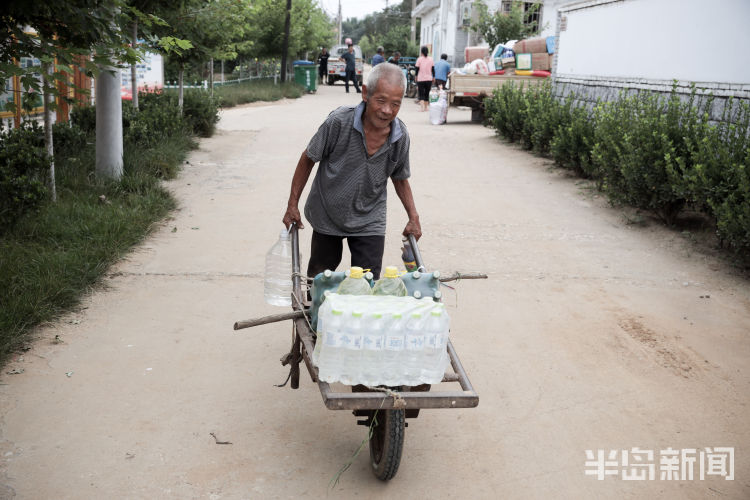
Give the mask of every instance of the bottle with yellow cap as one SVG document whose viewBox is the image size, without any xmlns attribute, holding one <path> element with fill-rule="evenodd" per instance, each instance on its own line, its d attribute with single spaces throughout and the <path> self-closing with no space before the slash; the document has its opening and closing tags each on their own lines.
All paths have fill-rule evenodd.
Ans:
<svg viewBox="0 0 750 500">
<path fill-rule="evenodd" d="M 407 290 L 405 285 L 399 275 L 398 267 L 393 266 L 389 266 L 385 268 L 384 277 L 377 281 L 374 286 L 372 292 L 373 295 L 382 295 L 407 296 Z"/>
<path fill-rule="evenodd" d="M 337 293 L 343 295 L 370 295 L 373 293 L 369 283 L 365 278 L 365 271 L 362 267 L 352 266 L 348 275 L 341 283 L 338 288 Z"/>
</svg>

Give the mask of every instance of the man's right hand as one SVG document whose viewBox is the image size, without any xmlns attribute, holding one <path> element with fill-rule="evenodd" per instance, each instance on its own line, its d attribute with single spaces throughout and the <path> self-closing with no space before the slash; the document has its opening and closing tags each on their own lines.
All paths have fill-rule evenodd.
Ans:
<svg viewBox="0 0 750 500">
<path fill-rule="evenodd" d="M 282 221 L 287 229 L 289 229 L 292 223 L 296 222 L 298 229 L 304 229 L 304 225 L 301 220 L 301 216 L 297 206 L 288 206 L 283 218 Z"/>
</svg>

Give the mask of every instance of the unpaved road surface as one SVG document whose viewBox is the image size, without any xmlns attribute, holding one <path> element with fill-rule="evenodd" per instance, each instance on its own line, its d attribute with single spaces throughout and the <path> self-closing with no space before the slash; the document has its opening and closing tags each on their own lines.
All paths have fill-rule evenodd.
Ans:
<svg viewBox="0 0 750 500">
<path fill-rule="evenodd" d="M 28 499 L 174 498 L 223 499 L 258 498 L 675 498 L 750 498 L 750 284 L 724 263 L 696 250 L 688 237 L 651 223 L 636 224 L 576 180 L 550 168 L 550 163 L 496 140 L 491 130 L 469 123 L 470 112 L 451 109 L 446 126 L 432 126 L 412 101 L 405 101 L 401 115 L 412 136 L 412 184 L 424 232 L 420 248 L 431 269 L 488 272 L 488 281 L 463 281 L 444 295 L 452 318 L 452 339 L 481 401 L 476 409 L 425 411 L 409 425 L 399 474 L 387 485 L 373 478 L 366 446 L 334 490 L 328 482 L 353 453 L 366 433 L 350 413 L 325 410 L 317 387 L 303 371 L 300 390 L 273 387 L 288 375 L 277 360 L 290 347 L 290 323 L 232 332 L 232 322 L 281 311 L 262 302 L 264 255 L 278 236 L 295 162 L 322 120 L 337 105 L 356 102 L 359 96 L 336 85 L 297 100 L 225 110 L 215 138 L 203 140 L 178 179 L 169 183 L 181 208 L 129 257 L 111 269 L 103 288 L 87 296 L 81 309 L 40 330 L 33 348 L 6 366 L 0 379 L 0 497 Z M 661 450 L 699 450 L 734 447 L 734 479 L 712 474 L 700 481 L 698 461 L 694 461 L 694 480 L 661 480 Z M 655 479 L 625 481 L 620 473 L 630 471 L 619 457 L 603 480 L 585 473 L 586 451 L 631 449 L 652 450 Z M 385 265 L 399 262 L 399 234 L 406 221 L 403 209 L 391 190 Z M 302 252 L 308 256 L 310 230 L 303 231 Z"/>
</svg>

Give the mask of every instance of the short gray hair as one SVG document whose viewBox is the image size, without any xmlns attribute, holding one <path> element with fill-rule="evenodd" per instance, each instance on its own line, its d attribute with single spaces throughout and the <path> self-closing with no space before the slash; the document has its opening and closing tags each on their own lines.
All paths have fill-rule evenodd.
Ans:
<svg viewBox="0 0 750 500">
<path fill-rule="evenodd" d="M 397 65 L 385 62 L 387 63 L 381 63 L 372 68 L 366 79 L 367 94 L 368 98 L 374 94 L 377 84 L 382 79 L 386 79 L 389 83 L 401 85 L 400 86 L 403 92 L 406 88 L 406 77 L 402 69 Z"/>
</svg>

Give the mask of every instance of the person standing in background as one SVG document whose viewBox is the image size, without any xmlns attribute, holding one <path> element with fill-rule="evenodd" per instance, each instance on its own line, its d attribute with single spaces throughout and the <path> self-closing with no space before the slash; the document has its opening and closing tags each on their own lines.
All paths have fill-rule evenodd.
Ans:
<svg viewBox="0 0 750 500">
<path fill-rule="evenodd" d="M 440 59 L 435 65 L 434 73 L 436 86 L 440 89 L 445 89 L 445 87 L 450 69 L 450 65 L 447 61 L 447 54 L 442 53 Z"/>
<path fill-rule="evenodd" d="M 356 73 L 356 59 L 353 45 L 349 44 L 347 52 L 342 55 L 340 59 L 346 63 L 345 70 L 345 84 L 346 92 L 349 93 L 349 79 L 353 81 L 356 92 L 361 93 L 358 83 Z"/>
<path fill-rule="evenodd" d="M 384 52 L 384 48 L 382 46 L 378 46 L 380 47 L 377 47 L 376 54 L 372 57 L 372 61 L 371 64 L 373 68 L 379 64 L 385 62 L 384 55 L 383 57 Z"/>
<path fill-rule="evenodd" d="M 324 83 L 327 76 L 327 63 L 329 58 L 329 54 L 326 48 L 322 48 L 321 52 L 318 57 L 318 71 L 321 84 Z"/>
<path fill-rule="evenodd" d="M 415 65 L 418 69 L 417 79 L 418 93 L 418 98 L 420 106 L 420 111 L 427 111 L 429 104 L 429 93 L 433 82 L 435 71 L 433 59 L 428 56 L 429 52 L 428 47 L 424 46 L 421 49 L 421 55 L 417 60 Z"/>
</svg>

